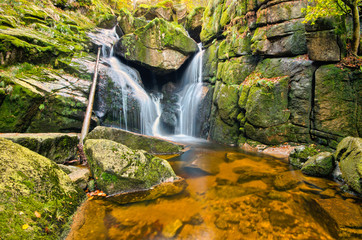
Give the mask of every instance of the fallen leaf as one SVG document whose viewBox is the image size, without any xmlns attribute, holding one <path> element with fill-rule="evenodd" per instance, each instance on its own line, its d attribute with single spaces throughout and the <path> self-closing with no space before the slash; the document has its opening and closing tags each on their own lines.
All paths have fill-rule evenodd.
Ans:
<svg viewBox="0 0 362 240">
<path fill-rule="evenodd" d="M 41 218 L 41 214 L 39 212 L 35 211 L 34 213 L 37 218 Z"/>
<path fill-rule="evenodd" d="M 23 226 L 22 224 L 22 229 L 25 230 L 29 228 L 29 225 L 28 224 L 24 224 Z"/>
</svg>

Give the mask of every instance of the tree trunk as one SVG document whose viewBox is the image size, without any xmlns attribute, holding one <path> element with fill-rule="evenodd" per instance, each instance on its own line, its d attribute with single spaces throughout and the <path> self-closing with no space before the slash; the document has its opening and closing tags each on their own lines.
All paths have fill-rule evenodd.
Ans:
<svg viewBox="0 0 362 240">
<path fill-rule="evenodd" d="M 360 28 L 359 13 L 357 3 L 359 1 L 354 1 L 353 6 L 353 7 L 351 6 L 353 22 L 353 31 L 352 36 L 351 53 L 356 56 L 357 56 L 358 52 L 358 49 L 360 41 Z"/>
</svg>

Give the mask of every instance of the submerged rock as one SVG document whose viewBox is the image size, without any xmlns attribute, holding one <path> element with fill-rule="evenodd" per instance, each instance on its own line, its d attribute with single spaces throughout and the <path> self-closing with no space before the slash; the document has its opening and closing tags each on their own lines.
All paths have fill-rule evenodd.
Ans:
<svg viewBox="0 0 362 240">
<path fill-rule="evenodd" d="M 26 148 L 7 140 L 0 138 L 0 210 L 0 218 L 1 216 L 0 227 L 1 237 L 7 239 L 56 239 L 61 233 L 68 218 L 72 215 L 83 198 L 84 193 L 72 183 L 71 179 L 52 161 Z M 52 231 L 46 232 L 45 227 L 53 226 Z"/>
<path fill-rule="evenodd" d="M 17 143 L 54 161 L 57 163 L 63 163 L 66 161 L 71 160 L 75 158 L 77 153 L 77 146 L 79 141 L 78 134 L 49 133 L 29 134 L 10 133 L 8 134 L 0 134 L 0 137 L 2 137 Z"/>
<path fill-rule="evenodd" d="M 109 195 L 127 191 L 136 190 L 147 189 L 157 184 L 164 182 L 172 181 L 177 177 L 168 162 L 143 151 L 137 150 L 133 150 L 119 143 L 110 140 L 100 139 L 89 139 L 85 141 L 84 150 L 88 158 L 88 162 L 90 166 L 93 176 L 96 180 L 98 187 Z"/>
<path fill-rule="evenodd" d="M 179 25 L 170 23 L 162 19 L 156 18 L 143 27 L 137 29 L 134 33 L 123 36 L 115 45 L 115 53 L 118 55 L 123 57 L 128 60 L 133 61 L 145 67 L 158 73 L 163 74 L 179 69 L 189 56 L 198 50 L 197 44 L 192 38 L 188 37 L 184 29 Z"/>
<path fill-rule="evenodd" d="M 136 202 L 147 201 L 156 199 L 160 197 L 174 195 L 182 192 L 187 186 L 185 179 L 179 178 L 169 182 L 165 182 L 155 185 L 148 189 L 143 190 L 139 190 L 121 193 L 116 194 L 106 197 L 107 200 L 120 204 L 124 204 Z"/>
<path fill-rule="evenodd" d="M 361 194 L 362 194 L 362 138 L 347 137 L 342 140 L 338 145 L 334 156 L 337 162 L 339 162 L 340 169 L 342 173 L 342 177 L 353 190 Z"/>
<path fill-rule="evenodd" d="M 332 153 L 328 152 L 322 152 L 308 159 L 307 163 L 306 161 L 305 163 L 301 169 L 301 171 L 305 174 L 313 176 L 326 176 L 330 175 L 333 171 L 334 167 L 334 158 Z"/>
<path fill-rule="evenodd" d="M 87 139 L 106 139 L 114 141 L 125 145 L 130 148 L 135 149 L 144 150 L 150 153 L 155 154 L 177 154 L 181 153 L 185 146 L 180 144 L 163 139 L 134 133 L 120 129 L 100 126 L 98 126 L 91 132 L 87 135 Z"/>
</svg>

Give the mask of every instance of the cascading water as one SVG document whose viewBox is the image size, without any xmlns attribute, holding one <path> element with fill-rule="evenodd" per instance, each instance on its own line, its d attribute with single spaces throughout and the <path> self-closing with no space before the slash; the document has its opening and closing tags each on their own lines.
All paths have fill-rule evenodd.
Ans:
<svg viewBox="0 0 362 240">
<path fill-rule="evenodd" d="M 126 130 L 134 129 L 138 129 L 140 133 L 148 135 L 159 135 L 160 133 L 158 124 L 160 115 L 160 96 L 156 95 L 149 96 L 140 84 L 141 82 L 138 72 L 132 68 L 124 64 L 117 58 L 113 56 L 113 45 L 119 38 L 116 32 L 115 27 L 111 30 L 102 29 L 99 34 L 91 34 L 90 37 L 96 42 L 102 44 L 102 53 L 103 55 L 102 60 L 110 66 L 108 73 L 108 75 L 116 86 L 120 88 L 122 93 L 122 106 L 119 106 L 120 123 L 120 127 Z M 130 100 L 137 100 L 137 105 L 133 104 L 130 110 Z"/>
<path fill-rule="evenodd" d="M 201 97 L 202 89 L 202 60 L 204 51 L 201 44 L 199 44 L 199 52 L 195 55 L 182 77 L 181 84 L 181 89 L 183 89 L 179 92 L 180 98 L 178 104 L 180 108 L 180 112 L 178 128 L 176 131 L 177 134 L 191 136 L 196 136 L 196 116 L 200 101 Z"/>
</svg>

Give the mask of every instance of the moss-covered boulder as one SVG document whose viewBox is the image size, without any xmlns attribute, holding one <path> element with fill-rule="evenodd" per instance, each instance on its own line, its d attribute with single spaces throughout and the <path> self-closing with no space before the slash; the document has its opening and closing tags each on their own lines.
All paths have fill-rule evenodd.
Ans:
<svg viewBox="0 0 362 240">
<path fill-rule="evenodd" d="M 323 177 L 328 176 L 333 172 L 334 168 L 334 158 L 332 153 L 328 152 L 321 152 L 323 153 L 319 153 L 316 155 L 311 157 L 306 161 L 301 169 L 301 171 L 305 174 L 313 176 L 319 176 Z"/>
<path fill-rule="evenodd" d="M 238 106 L 238 86 L 236 85 L 226 85 L 219 82 L 218 83 L 216 87 L 217 91 L 215 95 L 214 96 L 214 102 L 217 107 L 218 111 L 218 115 L 220 116 L 223 121 L 231 126 L 236 122 L 237 117 L 240 112 L 240 110 Z"/>
<path fill-rule="evenodd" d="M 290 113 L 288 109 L 288 89 L 289 77 L 283 77 L 272 79 L 259 78 L 257 75 L 250 75 L 247 80 L 245 84 L 250 84 L 251 86 L 249 92 L 248 99 L 246 105 L 246 117 L 249 123 L 255 126 L 264 128 L 279 125 L 287 122 L 288 118 L 289 120 Z"/>
<path fill-rule="evenodd" d="M 84 194 L 79 188 L 75 187 L 69 177 L 52 161 L 26 148 L 7 140 L 0 138 L 0 168 L 1 172 L 0 179 L 0 233 L 2 238 L 9 239 L 55 239 L 59 237 L 63 231 L 66 224 L 83 198 Z"/>
<path fill-rule="evenodd" d="M 173 180 L 176 176 L 168 162 L 143 151 L 137 150 L 133 150 L 119 143 L 110 140 L 100 139 L 88 139 L 85 143 L 84 148 L 91 170 L 99 188 L 108 194 L 113 194 L 126 191 L 145 189 L 149 188 L 162 182 Z"/>
<path fill-rule="evenodd" d="M 357 124 L 362 115 L 360 98 L 362 91 L 360 77 L 358 74 L 354 76 L 352 71 L 347 69 L 342 69 L 333 65 L 324 65 L 317 69 L 315 76 L 315 87 L 314 110 L 314 129 L 324 132 L 339 136 L 358 136 L 362 132 L 360 124 Z"/>
<path fill-rule="evenodd" d="M 337 162 L 339 162 L 339 166 L 342 173 L 342 177 L 353 190 L 361 194 L 362 192 L 362 139 L 360 138 L 347 137 L 342 140 L 338 145 L 334 156 Z"/>
<path fill-rule="evenodd" d="M 193 38 L 196 42 L 200 42 L 200 35 L 202 28 L 202 23 L 203 23 L 202 19 L 205 8 L 203 7 L 198 7 L 194 9 L 193 9 L 189 15 L 187 16 L 185 24 L 185 28 L 188 32 L 191 38 Z"/>
<path fill-rule="evenodd" d="M 184 29 L 179 25 L 170 23 L 162 19 L 156 18 L 143 27 L 137 29 L 134 33 L 123 36 L 115 45 L 115 53 L 131 61 L 133 61 L 147 68 L 163 74 L 179 69 L 189 56 L 198 50 L 197 44 L 192 38 L 188 37 Z"/>
<path fill-rule="evenodd" d="M 8 134 L 0 134 L 0 137 L 10 140 L 44 156 L 58 163 L 63 163 L 68 160 L 72 160 L 76 157 L 77 153 L 77 146 L 79 142 L 78 134 L 69 134 L 53 133 L 31 134 L 27 134 L 12 133 Z"/>
<path fill-rule="evenodd" d="M 114 141 L 125 145 L 132 149 L 144 150 L 150 153 L 155 154 L 178 154 L 184 149 L 184 145 L 179 144 L 163 139 L 155 137 L 148 136 L 126 131 L 121 129 L 99 126 L 92 131 L 87 135 L 87 139 L 106 139 Z"/>
<path fill-rule="evenodd" d="M 219 42 L 215 41 L 214 43 L 207 48 L 204 52 L 202 60 L 203 60 L 203 68 L 202 66 L 203 71 L 202 72 L 203 76 L 203 80 L 211 83 L 215 83 L 216 79 L 217 72 L 218 66 L 218 58 L 217 58 Z"/>
<path fill-rule="evenodd" d="M 250 56 L 243 56 L 245 57 L 233 58 L 224 62 L 220 62 L 218 65 L 217 78 L 223 81 L 224 83 L 232 85 L 236 84 L 240 84 L 252 73 L 256 66 L 257 60 L 258 59 Z"/>
<path fill-rule="evenodd" d="M 223 121 L 220 116 L 216 115 L 212 115 L 211 125 L 210 130 L 210 137 L 212 140 L 222 144 L 231 145 L 236 145 L 238 141 L 239 131 L 239 123 L 235 122 L 231 125 L 228 124 Z"/>
<path fill-rule="evenodd" d="M 202 32 L 201 30 L 200 38 L 203 43 L 209 43 L 219 35 L 221 34 L 222 28 L 220 24 L 220 21 L 223 9 L 223 4 L 225 0 L 212 0 L 214 1 L 209 1 L 208 5 L 205 10 L 204 12 L 203 21 Z"/>
<path fill-rule="evenodd" d="M 317 154 L 318 154 L 318 152 L 314 147 L 308 146 L 297 146 L 299 147 L 295 147 L 291 152 L 289 156 L 289 163 L 293 166 L 300 169 L 306 161 L 308 161 L 309 158 Z"/>
</svg>

